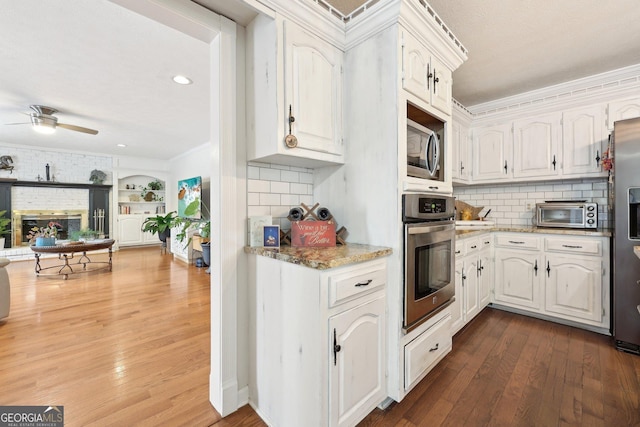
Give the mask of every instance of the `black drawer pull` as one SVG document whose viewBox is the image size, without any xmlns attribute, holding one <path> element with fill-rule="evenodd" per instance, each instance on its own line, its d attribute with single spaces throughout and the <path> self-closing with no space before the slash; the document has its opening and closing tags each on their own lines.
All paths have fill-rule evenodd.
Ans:
<svg viewBox="0 0 640 427">
<path fill-rule="evenodd" d="M 512 244 L 525 244 L 525 242 L 523 241 L 515 241 L 509 240 L 508 242 Z"/>
<path fill-rule="evenodd" d="M 472 247 L 471 245 L 471 249 L 476 249 L 477 247 L 477 245 L 473 245 Z"/>
<path fill-rule="evenodd" d="M 569 248 L 577 249 L 581 249 L 582 247 L 583 246 L 575 245 L 569 245 L 563 244 L 562 247 Z"/>
<path fill-rule="evenodd" d="M 435 347 L 430 348 L 429 352 L 437 351 L 439 348 L 439 343 L 436 343 Z"/>
<path fill-rule="evenodd" d="M 370 279 L 369 280 L 355 284 L 355 287 L 358 287 L 367 286 L 374 280 Z"/>
</svg>

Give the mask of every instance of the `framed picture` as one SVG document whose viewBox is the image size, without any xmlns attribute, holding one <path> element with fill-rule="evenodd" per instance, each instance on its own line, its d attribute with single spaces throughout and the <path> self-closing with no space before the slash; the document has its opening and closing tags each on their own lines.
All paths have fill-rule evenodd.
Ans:
<svg viewBox="0 0 640 427">
<path fill-rule="evenodd" d="M 199 176 L 178 181 L 178 216 L 184 218 L 201 219 L 201 200 L 202 178 Z"/>
<path fill-rule="evenodd" d="M 269 248 L 280 248 L 280 242 L 279 225 L 265 225 L 263 229 L 263 235 L 264 237 L 263 242 L 263 246 Z"/>
<path fill-rule="evenodd" d="M 248 238 L 249 246 L 254 247 L 259 247 L 264 246 L 264 226 L 272 225 L 272 218 L 269 214 L 269 216 L 257 216 L 249 217 L 248 222 Z"/>
</svg>

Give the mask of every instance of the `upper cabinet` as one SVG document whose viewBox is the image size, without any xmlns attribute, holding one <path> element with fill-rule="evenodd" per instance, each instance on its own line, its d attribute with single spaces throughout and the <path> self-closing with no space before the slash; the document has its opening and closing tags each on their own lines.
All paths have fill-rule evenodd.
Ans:
<svg viewBox="0 0 640 427">
<path fill-rule="evenodd" d="M 474 130 L 472 143 L 473 165 L 472 175 L 473 181 L 481 182 L 484 181 L 501 181 L 509 179 L 513 176 L 512 167 L 512 161 L 511 126 L 504 124 L 502 125 L 490 126 Z"/>
<path fill-rule="evenodd" d="M 600 161 L 603 153 L 606 148 L 607 136 L 604 123 L 604 105 L 595 105 L 563 112 L 562 124 L 563 140 L 563 176 L 577 176 L 604 175 Z"/>
<path fill-rule="evenodd" d="M 543 177 L 550 178 L 560 175 L 561 166 L 561 151 L 560 112 L 513 121 L 513 178 Z"/>
<path fill-rule="evenodd" d="M 402 31 L 401 37 L 402 49 L 402 88 L 428 104 L 449 115 L 451 114 L 452 104 L 451 92 L 452 88 L 452 72 L 447 68 L 424 46 L 413 36 L 406 31 Z"/>
<path fill-rule="evenodd" d="M 614 124 L 616 121 L 639 117 L 640 117 L 640 98 L 629 99 L 611 102 L 608 105 L 608 119 L 607 124 L 610 131 L 614 130 Z"/>
<path fill-rule="evenodd" d="M 247 119 L 248 159 L 308 167 L 313 167 L 344 163 L 342 111 L 343 69 L 343 51 L 290 21 L 276 15 L 275 19 L 259 16 L 247 27 Z"/>
</svg>

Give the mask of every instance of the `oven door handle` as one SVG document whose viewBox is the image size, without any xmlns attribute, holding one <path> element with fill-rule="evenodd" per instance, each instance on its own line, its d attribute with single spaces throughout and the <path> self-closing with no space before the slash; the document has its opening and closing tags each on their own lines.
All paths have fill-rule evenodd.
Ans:
<svg viewBox="0 0 640 427">
<path fill-rule="evenodd" d="M 430 233 L 442 231 L 451 231 L 455 230 L 455 224 L 433 225 L 435 224 L 431 223 L 427 225 L 427 224 L 415 226 L 410 226 L 407 228 L 407 232 L 409 235 Z"/>
</svg>

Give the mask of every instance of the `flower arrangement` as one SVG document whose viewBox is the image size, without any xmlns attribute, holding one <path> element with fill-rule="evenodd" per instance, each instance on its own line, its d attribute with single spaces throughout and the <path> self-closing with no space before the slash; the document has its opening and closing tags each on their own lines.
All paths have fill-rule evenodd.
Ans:
<svg viewBox="0 0 640 427">
<path fill-rule="evenodd" d="M 604 170 L 606 171 L 610 171 L 613 167 L 613 160 L 610 156 L 610 149 L 608 148 L 603 154 L 601 160 L 601 164 Z"/>
<path fill-rule="evenodd" d="M 30 243 L 34 243 L 38 237 L 56 237 L 58 233 L 59 229 L 61 229 L 62 225 L 56 222 L 50 221 L 46 227 L 32 227 L 27 236 Z"/>
</svg>

